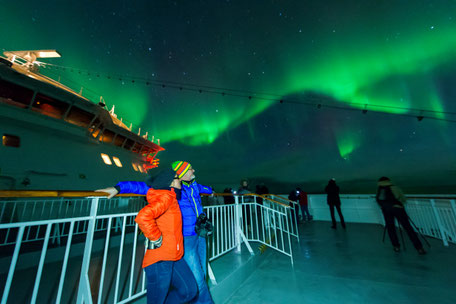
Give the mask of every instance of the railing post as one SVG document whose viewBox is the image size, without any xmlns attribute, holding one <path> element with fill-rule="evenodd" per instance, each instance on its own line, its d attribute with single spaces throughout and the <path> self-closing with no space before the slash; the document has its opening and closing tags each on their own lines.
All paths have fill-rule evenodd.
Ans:
<svg viewBox="0 0 456 304">
<path fill-rule="evenodd" d="M 436 207 L 434 199 L 432 199 L 430 200 L 433 211 L 436 218 L 437 223 L 439 227 L 440 232 L 442 237 L 443 242 L 445 246 L 449 246 L 443 226 L 439 215 Z"/>
<path fill-rule="evenodd" d="M 241 236 L 240 217 L 242 213 L 240 209 L 241 207 L 241 205 L 239 203 L 239 196 L 236 195 L 234 196 L 235 200 L 235 234 L 236 232 L 235 237 L 237 249 L 238 252 L 241 251 Z"/>
<path fill-rule="evenodd" d="M 92 204 L 90 214 L 91 219 L 89 221 L 85 245 L 83 260 L 81 268 L 81 272 L 79 282 L 77 301 L 78 304 L 86 303 L 93 304 L 92 297 L 90 287 L 90 283 L 88 275 L 89 268 L 95 227 L 99 198 L 95 196 L 92 200 Z"/>
<path fill-rule="evenodd" d="M 290 257 L 292 268 L 293 266 L 293 260 L 292 247 L 290 234 L 289 230 L 289 226 L 288 219 L 286 222 L 288 234 L 288 240 L 290 252 Z M 299 236 L 298 238 L 297 237 L 299 243 Z M 286 214 L 287 214 L 286 210 L 285 213 Z"/>
<path fill-rule="evenodd" d="M 11 285 L 13 278 L 20 249 L 22 243 L 25 226 L 21 226 L 19 229 L 17 237 L 14 251 L 9 270 L 4 289 L 2 297 L 1 304 L 6 304 L 8 298 Z"/>
<path fill-rule="evenodd" d="M 456 223 L 456 207 L 455 200 L 450 200 L 450 204 L 453 212 L 453 216 Z"/>
</svg>

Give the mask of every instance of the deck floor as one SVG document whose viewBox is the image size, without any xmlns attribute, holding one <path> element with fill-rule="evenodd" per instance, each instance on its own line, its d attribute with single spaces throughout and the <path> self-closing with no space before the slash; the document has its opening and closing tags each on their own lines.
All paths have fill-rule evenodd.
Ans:
<svg viewBox="0 0 456 304">
<path fill-rule="evenodd" d="M 347 224 L 347 229 L 343 230 L 339 225 L 337 230 L 330 229 L 330 222 L 300 223 L 300 243 L 294 247 L 294 265 L 291 266 L 290 259 L 276 252 L 268 256 L 251 275 L 224 303 L 338 303 L 456 303 L 456 245 L 445 247 L 441 241 L 427 238 L 432 248 L 425 246 L 428 255 L 419 256 L 408 239 L 404 234 L 406 251 L 395 253 L 387 235 L 382 244 L 383 226 L 368 224 Z"/>
</svg>

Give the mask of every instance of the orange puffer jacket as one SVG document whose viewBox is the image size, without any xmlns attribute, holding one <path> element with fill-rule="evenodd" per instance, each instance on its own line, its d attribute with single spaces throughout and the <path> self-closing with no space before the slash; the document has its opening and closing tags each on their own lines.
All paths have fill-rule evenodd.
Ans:
<svg viewBox="0 0 456 304">
<path fill-rule="evenodd" d="M 175 261 L 181 259 L 184 253 L 183 246 L 182 223 L 182 217 L 174 189 L 168 190 L 161 190 L 149 189 L 147 193 L 147 200 L 149 204 L 140 210 L 135 220 L 146 237 L 151 240 L 157 240 L 162 235 L 162 246 L 156 249 L 147 250 L 144 257 L 142 267 L 144 268 L 159 261 Z"/>
</svg>

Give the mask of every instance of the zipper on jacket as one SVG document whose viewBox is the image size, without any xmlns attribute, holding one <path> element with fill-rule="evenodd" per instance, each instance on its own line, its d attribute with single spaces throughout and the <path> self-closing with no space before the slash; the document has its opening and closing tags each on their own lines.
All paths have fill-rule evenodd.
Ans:
<svg viewBox="0 0 456 304">
<path fill-rule="evenodd" d="M 198 219 L 199 215 L 197 207 L 196 202 L 193 195 L 193 188 L 191 188 L 191 196 L 194 203 L 195 208 L 197 217 Z"/>
</svg>

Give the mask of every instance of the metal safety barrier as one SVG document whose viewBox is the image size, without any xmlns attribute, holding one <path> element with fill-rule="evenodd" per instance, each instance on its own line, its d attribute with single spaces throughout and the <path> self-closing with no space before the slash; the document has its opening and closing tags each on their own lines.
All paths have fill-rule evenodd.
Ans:
<svg viewBox="0 0 456 304">
<path fill-rule="evenodd" d="M 9 266 L 1 268 L 9 271 L 0 277 L 0 286 L 4 285 L 1 303 L 30 302 L 65 303 L 69 302 L 86 303 L 126 303 L 146 294 L 145 275 L 141 265 L 145 250 L 144 243 L 145 239 L 134 220 L 138 212 L 145 204 L 143 197 L 121 197 L 108 200 L 102 197 L 87 197 L 85 198 L 43 198 L 13 199 L 0 201 L 1 210 L 0 237 L 3 254 L 0 258 L 0 263 Z M 252 195 L 248 200 L 246 196 L 236 196 L 234 205 L 225 205 L 205 206 L 204 210 L 214 225 L 214 231 L 208 238 L 208 258 L 210 262 L 233 250 L 240 250 L 243 243 L 252 255 L 254 253 L 249 242 L 255 241 L 274 249 L 292 258 L 290 224 L 287 210 L 288 206 L 281 205 L 263 197 L 263 204 L 256 203 L 260 196 Z M 33 285 L 33 290 L 31 294 L 22 293 L 22 288 L 27 285 Z M 216 280 L 209 263 L 208 270 L 210 279 L 216 284 Z M 54 289 L 48 286 L 59 286 Z M 76 293 L 68 292 L 76 289 Z"/>
</svg>

